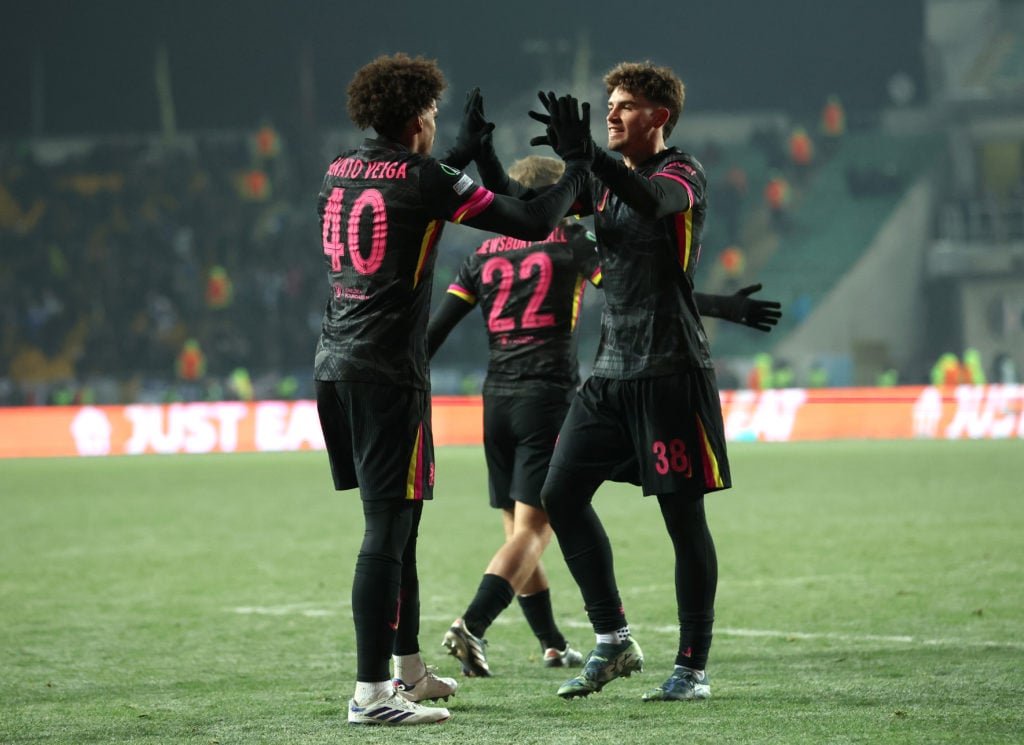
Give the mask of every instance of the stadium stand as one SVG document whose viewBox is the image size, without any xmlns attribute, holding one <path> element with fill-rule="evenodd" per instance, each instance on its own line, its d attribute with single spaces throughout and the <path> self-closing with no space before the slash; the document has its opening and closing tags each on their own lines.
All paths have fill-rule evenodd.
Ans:
<svg viewBox="0 0 1024 745">
<path fill-rule="evenodd" d="M 796 327 L 859 258 L 909 186 L 942 155 L 942 140 L 936 136 L 891 136 L 876 131 L 849 134 L 831 159 L 817 167 L 810 180 L 795 197 L 792 218 L 794 226 L 761 255 L 750 275 L 770 288 L 770 295 L 783 301 L 786 311 L 776 332 L 781 335 Z M 764 339 L 729 324 L 717 324 L 714 340 L 717 355 L 750 355 L 764 350 Z"/>
<path fill-rule="evenodd" d="M 295 141 L 281 134 L 269 148 L 253 148 L 257 131 L 183 136 L 169 146 L 156 137 L 123 140 L 0 142 L 0 390 L 0 405 L 209 399 L 239 395 L 229 384 L 239 369 L 249 374 L 255 398 L 310 396 L 309 366 L 321 316 L 323 271 L 307 246 L 318 236 L 314 203 L 324 161 L 345 146 L 334 132 L 298 153 Z M 796 112 L 761 112 L 738 127 L 750 135 L 722 140 L 683 132 L 681 140 L 703 161 L 709 177 L 710 210 L 697 277 L 698 290 L 724 293 L 758 280 L 764 284 L 763 296 L 784 302 L 783 320 L 771 336 L 707 319 L 715 360 L 727 363 L 722 388 L 743 384 L 756 353 L 799 349 L 802 360 L 786 352 L 801 384 L 822 350 L 814 348 L 827 333 L 805 334 L 806 345 L 793 341 L 875 245 L 880 232 L 919 182 L 931 181 L 929 228 L 893 240 L 927 245 L 916 286 L 900 291 L 917 297 L 915 308 L 899 308 L 868 342 L 898 352 L 907 383 L 923 381 L 940 352 L 977 347 L 987 368 L 1007 357 L 1024 369 L 1024 197 L 1024 3 L 1005 0 L 930 0 L 925 3 L 929 89 L 882 112 L 847 111 L 848 127 L 839 142 L 820 149 L 804 178 L 792 178 L 791 215 L 784 231 L 770 222 L 762 196 L 770 174 L 787 169 L 785 138 L 800 121 Z M 436 393 L 477 393 L 486 359 L 472 323 L 458 327 L 434 363 Z M 434 292 L 447 285 L 463 256 L 477 245 L 472 232 L 450 225 L 438 257 Z M 600 294 L 591 292 L 584 300 L 579 356 L 585 373 L 596 346 Z M 196 340 L 203 354 L 202 377 L 179 380 L 176 365 L 187 340 Z M 527 131 L 505 126 L 496 142 L 506 163 L 519 156 Z M 743 261 L 725 271 L 721 252 L 737 246 Z M 533 103 L 532 93 L 509 107 L 510 122 Z M 826 350 L 854 366 L 851 349 Z M 944 169 L 941 180 L 927 178 L 936 167 Z M 886 334 L 887 325 L 904 335 Z"/>
<path fill-rule="evenodd" d="M 314 283 L 322 278 L 298 247 L 317 226 L 305 189 L 297 188 L 284 161 L 266 166 L 273 194 L 247 191 L 246 175 L 255 168 L 246 135 L 233 136 L 191 140 L 172 148 L 145 141 L 126 144 L 85 143 L 64 156 L 41 158 L 37 151 L 4 149 L 0 163 L 4 176 L 0 207 L 0 289 L 11 301 L 3 304 L 0 368 L 4 373 L 0 404 L 70 403 L 85 400 L 106 403 L 152 399 L 205 398 L 205 391 L 174 389 L 175 362 L 185 340 L 193 336 L 201 342 L 214 378 L 243 366 L 257 376 L 308 364 L 317 325 Z M 205 293 L 210 269 L 223 266 L 234 288 L 230 302 L 207 305 Z"/>
</svg>

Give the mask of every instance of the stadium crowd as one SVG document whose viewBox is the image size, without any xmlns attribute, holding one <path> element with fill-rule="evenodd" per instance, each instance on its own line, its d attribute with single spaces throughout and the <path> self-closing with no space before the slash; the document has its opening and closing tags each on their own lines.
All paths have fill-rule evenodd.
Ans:
<svg viewBox="0 0 1024 745">
<path fill-rule="evenodd" d="M 313 395 L 309 369 L 320 322 L 322 267 L 305 250 L 319 226 L 309 199 L 320 183 L 316 168 L 326 146 L 317 143 L 317 152 L 302 152 L 267 125 L 253 131 L 183 136 L 168 144 L 157 137 L 0 144 L 0 290 L 7 299 L 0 309 L 0 405 L 99 404 L 245 398 L 304 398 Z M 709 290 L 731 291 L 743 270 L 742 223 L 763 204 L 759 183 L 749 183 L 742 164 L 714 142 L 700 148 L 723 216 L 708 227 L 704 256 Z M 435 369 L 440 393 L 478 392 L 486 360 L 475 329 L 456 329 Z M 462 260 L 480 241 L 451 225 L 439 254 L 434 292 L 443 292 Z M 758 132 L 751 143 L 781 165 L 787 134 Z M 588 365 L 587 341 L 581 341 L 581 363 Z"/>
<path fill-rule="evenodd" d="M 5 148 L 0 159 L 3 176 L 0 192 L 0 290 L 5 295 L 0 330 L 0 403 L 7 405 L 91 402 L 108 403 L 150 399 L 203 398 L 215 392 L 230 397 L 233 391 L 206 391 L 240 368 L 260 379 L 272 371 L 277 379 L 308 368 L 319 312 L 311 284 L 322 280 L 319 267 L 297 248 L 316 227 L 316 217 L 300 198 L 316 187 L 300 188 L 288 158 L 256 154 L 252 136 L 197 138 L 171 146 L 145 141 L 90 145 L 49 161 L 30 149 Z M 190 340 L 202 350 L 204 374 L 177 378 L 177 359 Z"/>
</svg>

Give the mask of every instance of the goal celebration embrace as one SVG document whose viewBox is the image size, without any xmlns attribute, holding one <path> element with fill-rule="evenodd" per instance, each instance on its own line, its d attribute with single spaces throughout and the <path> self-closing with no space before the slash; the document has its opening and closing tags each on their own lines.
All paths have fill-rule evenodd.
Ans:
<svg viewBox="0 0 1024 745">
<path fill-rule="evenodd" d="M 458 659 L 464 677 L 491 677 L 484 634 L 516 596 L 540 646 L 545 667 L 580 669 L 554 689 L 562 699 L 589 696 L 645 667 L 645 655 L 629 626 L 613 566 L 613 548 L 591 499 L 605 481 L 628 482 L 656 500 L 672 547 L 679 630 L 678 652 L 659 682 L 641 696 L 642 702 L 696 702 L 712 695 L 708 668 L 719 566 L 704 507 L 705 495 L 732 486 L 715 374 L 702 313 L 769 331 L 781 315 L 779 303 L 751 298 L 758 285 L 727 295 L 698 293 L 697 267 L 707 206 L 707 175 L 696 156 L 666 143 L 683 110 L 684 84 L 671 69 L 648 62 L 622 62 L 606 74 L 606 141 L 591 132 L 591 104 L 566 93 L 540 92 L 538 110 L 528 112 L 542 131 L 523 147 L 544 148 L 555 156 L 522 160 L 509 175 L 493 148 L 494 123 L 487 119 L 480 89 L 467 93 L 456 140 L 444 154 L 434 156 L 438 104 L 447 82 L 434 61 L 400 53 L 375 59 L 357 72 L 348 87 L 348 110 L 354 126 L 374 131 L 357 149 L 340 155 L 328 166 L 320 194 L 321 248 L 329 289 L 314 366 L 318 409 L 335 489 L 359 491 L 365 532 L 356 561 L 351 600 L 357 652 L 356 683 L 347 714 L 351 724 L 411 725 L 446 721 L 452 713 L 435 702 L 456 696 L 460 683 L 427 664 L 419 638 L 421 601 L 417 547 L 438 539 L 420 528 L 425 503 L 436 496 L 431 424 L 429 359 L 454 326 L 477 303 L 489 320 L 490 359 L 485 387 L 485 445 L 491 506 L 502 510 L 506 542 L 487 566 L 476 595 L 444 636 L 442 647 Z M 518 240 L 500 259 L 471 257 L 432 315 L 431 280 L 446 221 Z M 554 617 L 542 555 L 553 535 L 584 603 L 595 642 L 587 655 L 570 646 Z M 587 282 L 603 289 L 601 336 L 592 372 L 581 384 L 573 340 L 582 293 Z M 475 162 L 480 184 L 463 170 Z M 576 223 L 592 217 L 593 233 Z"/>
</svg>

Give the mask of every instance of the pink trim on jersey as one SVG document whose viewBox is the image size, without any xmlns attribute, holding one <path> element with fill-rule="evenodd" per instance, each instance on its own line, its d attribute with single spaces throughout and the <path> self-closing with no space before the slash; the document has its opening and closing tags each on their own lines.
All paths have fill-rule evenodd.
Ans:
<svg viewBox="0 0 1024 745">
<path fill-rule="evenodd" d="M 477 215 L 493 202 L 495 194 L 486 188 L 481 186 L 474 193 L 456 212 L 450 221 L 456 224 L 460 224 L 465 220 L 473 217 Z"/>
<path fill-rule="evenodd" d="M 448 286 L 447 292 L 471 304 L 475 304 L 477 300 L 476 296 L 470 291 L 454 283 Z"/>
<path fill-rule="evenodd" d="M 596 287 L 600 287 L 603 283 L 603 274 L 600 265 L 591 276 L 589 281 Z"/>
<path fill-rule="evenodd" d="M 427 225 L 421 245 L 420 251 L 414 276 L 413 287 L 418 286 L 420 281 L 423 269 L 430 254 L 438 241 L 441 232 L 442 222 L 437 220 L 433 220 Z"/>
<path fill-rule="evenodd" d="M 695 202 L 694 195 L 691 186 L 687 180 L 671 173 L 662 171 L 654 174 L 652 177 L 662 177 L 669 178 L 683 185 L 688 194 L 691 209 Z"/>
<path fill-rule="evenodd" d="M 723 488 L 724 484 L 720 473 L 716 455 L 708 438 L 702 421 L 698 415 L 696 421 L 701 440 L 701 454 L 702 466 L 705 484 L 709 488 Z"/>
</svg>

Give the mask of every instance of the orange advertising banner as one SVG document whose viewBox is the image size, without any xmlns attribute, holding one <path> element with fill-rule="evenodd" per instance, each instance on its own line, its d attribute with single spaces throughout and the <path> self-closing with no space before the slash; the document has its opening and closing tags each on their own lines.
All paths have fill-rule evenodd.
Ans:
<svg viewBox="0 0 1024 745">
<path fill-rule="evenodd" d="M 148 454 L 322 450 L 324 446 L 315 400 L 263 401 L 248 403 L 235 401 L 113 406 L 61 406 L 0 408 L 0 458 L 23 457 L 130 455 Z M 434 444 L 472 444 L 482 442 L 482 402 L 480 397 L 435 396 L 432 400 Z"/>
<path fill-rule="evenodd" d="M 216 402 L 106 406 L 0 408 L 0 458 L 25 457 L 129 455 L 148 453 L 197 453 L 313 450 L 324 448 L 315 402 L 305 401 Z M 801 389 L 722 391 L 721 396 L 727 438 L 731 441 L 787 441 L 841 439 L 1024 439 L 1024 385 L 992 385 L 988 386 Z M 432 401 L 435 445 L 482 444 L 482 402 L 479 396 L 435 396 Z"/>
<path fill-rule="evenodd" d="M 731 441 L 789 441 L 845 439 L 989 439 L 1024 438 L 1024 385 L 963 386 L 949 388 L 923 387 L 797 389 L 755 391 L 722 391 L 721 396 L 727 439 Z"/>
</svg>

